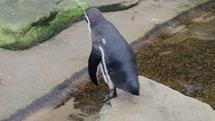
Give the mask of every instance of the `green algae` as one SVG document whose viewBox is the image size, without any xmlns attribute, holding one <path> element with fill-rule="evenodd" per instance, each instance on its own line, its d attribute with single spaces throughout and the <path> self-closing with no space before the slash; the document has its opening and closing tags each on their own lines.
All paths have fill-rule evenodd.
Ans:
<svg viewBox="0 0 215 121">
<path fill-rule="evenodd" d="M 0 15 L 1 19 L 0 20 L 0 47 L 15 50 L 26 49 L 33 46 L 45 41 L 60 31 L 65 28 L 71 23 L 79 21 L 83 19 L 83 12 L 88 8 L 88 4 L 76 0 L 56 1 L 58 0 L 50 1 L 45 1 L 39 2 L 41 1 L 32 0 L 24 2 L 16 1 L 7 0 L 7 1 L 0 3 L 0 10 L 2 11 Z M 14 10 L 9 8 L 14 7 Z M 28 7 L 25 6 L 28 5 Z M 34 5 L 34 7 L 31 6 Z"/>
<path fill-rule="evenodd" d="M 48 0 L 44 1 L 32 0 L 1 0 L 0 3 L 0 47 L 7 49 L 16 50 L 21 50 L 26 49 L 39 44 L 54 36 L 54 35 L 70 25 L 72 23 L 79 21 L 83 19 L 83 13 L 89 6 L 88 4 L 79 0 Z M 103 11 L 111 11 L 127 9 L 137 4 L 139 1 L 135 1 L 127 5 L 126 2 L 118 3 L 116 1 L 112 2 L 115 4 L 107 4 L 111 1 L 106 1 L 104 6 L 104 1 L 92 1 L 82 0 L 90 3 L 102 5 L 99 8 Z"/>
</svg>

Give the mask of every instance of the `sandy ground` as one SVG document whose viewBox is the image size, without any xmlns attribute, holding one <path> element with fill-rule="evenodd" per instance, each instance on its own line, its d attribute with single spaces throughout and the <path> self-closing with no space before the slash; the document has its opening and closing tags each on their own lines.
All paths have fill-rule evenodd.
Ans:
<svg viewBox="0 0 215 121">
<path fill-rule="evenodd" d="M 87 25 L 83 20 L 73 25 L 60 33 L 48 41 L 30 49 L 22 51 L 11 51 L 0 49 L 0 98 L 0 107 L 5 110 L 0 110 L 0 120 L 6 118 L 17 111 L 19 109 L 23 108 L 29 104 L 36 99 L 47 93 L 49 93 L 51 89 L 57 85 L 62 83 L 65 79 L 69 78 L 72 74 L 78 71 L 84 67 L 86 67 L 88 58 L 91 48 L 91 42 L 89 41 Z M 104 16 L 114 24 L 119 30 L 129 43 L 132 42 L 141 37 L 148 31 L 151 29 L 157 24 L 161 23 L 175 16 L 181 11 L 186 10 L 194 4 L 192 1 L 188 2 L 187 0 L 162 1 L 154 2 L 154 0 L 142 0 L 139 5 L 128 10 L 118 12 L 104 13 Z"/>
</svg>

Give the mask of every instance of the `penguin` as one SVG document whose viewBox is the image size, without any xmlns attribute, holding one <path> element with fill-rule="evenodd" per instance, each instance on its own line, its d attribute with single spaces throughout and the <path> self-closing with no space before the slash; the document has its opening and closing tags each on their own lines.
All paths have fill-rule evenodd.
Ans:
<svg viewBox="0 0 215 121">
<path fill-rule="evenodd" d="M 130 93 L 134 95 L 140 95 L 139 92 L 139 84 L 137 70 L 135 57 L 133 52 L 131 48 L 123 37 L 113 24 L 104 18 L 101 12 L 98 8 L 94 7 L 89 7 L 84 13 L 85 19 L 88 25 L 89 33 L 89 37 L 92 42 L 92 49 L 89 57 L 88 64 L 88 72 L 91 80 L 97 87 L 98 85 L 97 74 L 97 68 L 99 67 L 102 73 L 103 77 L 105 81 L 108 85 L 110 92 L 106 95 L 105 96 L 103 100 L 103 103 L 111 99 L 112 98 L 117 97 L 117 93 L 116 88 L 118 88 Z"/>
</svg>

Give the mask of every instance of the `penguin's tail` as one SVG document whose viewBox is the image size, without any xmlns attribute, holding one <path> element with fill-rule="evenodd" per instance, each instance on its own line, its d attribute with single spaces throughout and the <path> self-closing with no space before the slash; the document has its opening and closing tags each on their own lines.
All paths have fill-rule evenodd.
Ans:
<svg viewBox="0 0 215 121">
<path fill-rule="evenodd" d="M 133 83 L 127 84 L 127 88 L 128 92 L 129 92 L 134 95 L 139 96 L 140 95 L 139 90 L 139 83 L 137 82 L 138 83 Z"/>
<path fill-rule="evenodd" d="M 133 89 L 128 89 L 129 92 L 134 95 L 139 96 L 140 95 L 139 90 L 135 89 L 131 88 Z"/>
</svg>

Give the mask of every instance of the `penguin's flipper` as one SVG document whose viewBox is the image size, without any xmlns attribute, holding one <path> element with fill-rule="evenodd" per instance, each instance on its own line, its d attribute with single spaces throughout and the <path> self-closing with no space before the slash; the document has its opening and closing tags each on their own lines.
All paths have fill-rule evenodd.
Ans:
<svg viewBox="0 0 215 121">
<path fill-rule="evenodd" d="M 96 75 L 97 71 L 97 67 L 101 61 L 102 57 L 101 59 L 101 54 L 100 53 L 97 49 L 93 48 L 92 49 L 88 62 L 88 72 L 91 80 L 97 87 L 98 85 L 97 76 Z"/>
</svg>

